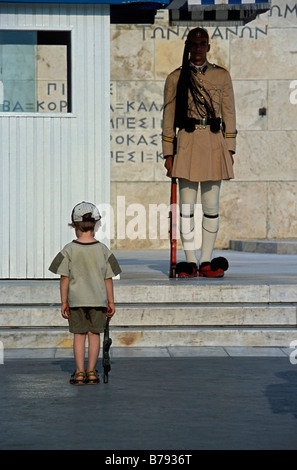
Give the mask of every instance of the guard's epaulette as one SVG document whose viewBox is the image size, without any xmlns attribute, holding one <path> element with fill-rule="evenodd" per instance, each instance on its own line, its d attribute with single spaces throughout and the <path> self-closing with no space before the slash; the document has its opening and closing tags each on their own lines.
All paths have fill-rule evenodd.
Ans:
<svg viewBox="0 0 297 470">
<path fill-rule="evenodd" d="M 170 73 L 169 75 L 175 74 L 176 72 L 181 71 L 182 67 L 181 66 L 177 68 L 171 72 Z"/>
<path fill-rule="evenodd" d="M 223 67 L 216 64 L 212 64 L 213 68 L 217 68 L 220 69 L 225 70 L 227 69 Z"/>
</svg>

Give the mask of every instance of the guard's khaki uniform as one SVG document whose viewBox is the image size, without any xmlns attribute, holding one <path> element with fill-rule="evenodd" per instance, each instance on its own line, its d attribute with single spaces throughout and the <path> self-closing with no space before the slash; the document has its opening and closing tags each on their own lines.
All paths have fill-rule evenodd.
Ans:
<svg viewBox="0 0 297 470">
<path fill-rule="evenodd" d="M 198 71 L 191 66 L 191 73 L 203 94 L 207 91 L 212 99 L 216 117 L 221 117 L 224 124 L 224 136 L 222 132 L 212 133 L 209 125 L 196 125 L 196 129 L 192 132 L 188 132 L 184 129 L 179 130 L 177 136 L 177 144 L 173 167 L 173 177 L 182 178 L 195 182 L 224 180 L 234 178 L 233 167 L 229 151 L 235 153 L 236 143 L 236 120 L 233 87 L 229 72 L 223 68 L 207 62 L 205 66 Z M 165 82 L 162 143 L 164 157 L 174 154 L 174 141 L 177 131 L 174 124 L 175 114 L 176 90 L 181 68 L 177 69 L 168 76 Z M 188 117 L 201 120 L 207 116 L 198 115 L 192 96 L 189 90 L 188 101 Z"/>
</svg>

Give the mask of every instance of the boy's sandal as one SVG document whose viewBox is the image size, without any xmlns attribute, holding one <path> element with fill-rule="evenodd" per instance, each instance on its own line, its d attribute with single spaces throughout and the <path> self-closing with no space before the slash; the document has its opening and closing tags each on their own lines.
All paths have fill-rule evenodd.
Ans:
<svg viewBox="0 0 297 470">
<path fill-rule="evenodd" d="M 88 384 L 98 384 L 100 381 L 97 369 L 92 371 L 86 371 L 86 376 L 85 383 Z"/>
<path fill-rule="evenodd" d="M 70 380 L 70 384 L 75 385 L 84 385 L 85 381 L 85 373 L 83 372 L 74 372 L 71 376 Z"/>
</svg>

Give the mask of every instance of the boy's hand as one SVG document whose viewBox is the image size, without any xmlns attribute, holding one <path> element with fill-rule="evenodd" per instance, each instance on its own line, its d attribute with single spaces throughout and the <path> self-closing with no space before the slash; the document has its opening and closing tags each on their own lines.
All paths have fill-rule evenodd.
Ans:
<svg viewBox="0 0 297 470">
<path fill-rule="evenodd" d="M 67 302 L 63 303 L 62 302 L 61 310 L 62 316 L 66 319 L 68 319 L 70 314 L 69 306 Z"/>
<path fill-rule="evenodd" d="M 114 315 L 115 312 L 115 308 L 114 303 L 108 303 L 107 311 L 106 316 L 110 318 Z"/>
</svg>

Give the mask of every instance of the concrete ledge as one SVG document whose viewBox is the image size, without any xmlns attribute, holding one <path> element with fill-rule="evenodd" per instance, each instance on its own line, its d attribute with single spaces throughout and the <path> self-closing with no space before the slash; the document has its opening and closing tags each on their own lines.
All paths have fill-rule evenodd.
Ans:
<svg viewBox="0 0 297 470">
<path fill-rule="evenodd" d="M 287 285 L 283 284 L 276 285 L 254 284 L 241 285 L 243 284 L 234 285 L 228 282 L 227 278 L 220 281 L 213 280 L 212 284 L 203 282 L 203 281 L 174 280 L 166 285 L 150 284 L 125 285 L 115 284 L 114 288 L 116 303 L 119 304 L 171 304 L 173 301 L 175 304 L 200 303 L 253 303 L 286 302 L 297 302 L 297 290 L 294 284 Z M 21 283 L 11 281 L 3 282 L 0 282 L 0 304 L 5 305 L 41 305 L 60 305 L 60 296 L 58 284 L 55 282 L 41 281 L 25 281 Z"/>
<path fill-rule="evenodd" d="M 291 354 L 292 349 L 272 347 L 206 347 L 185 347 L 139 348 L 111 348 L 110 353 L 111 359 L 122 358 L 138 358 L 145 357 L 149 358 L 158 357 L 169 357 L 173 358 L 178 357 L 287 357 Z M 73 359 L 73 348 L 27 348 L 25 349 L 9 349 L 5 350 L 5 360 L 22 359 Z M 99 367 L 102 357 L 100 353 L 99 360 Z"/>
<path fill-rule="evenodd" d="M 288 348 L 292 341 L 297 341 L 297 332 L 295 328 L 250 328 L 207 327 L 203 328 L 166 328 L 162 329 L 150 328 L 142 329 L 138 328 L 116 329 L 112 330 L 111 335 L 114 347 L 151 347 L 155 348 L 170 347 L 184 347 L 185 345 L 193 347 L 209 346 L 212 347 L 239 347 L 243 346 L 262 347 L 277 347 Z M 24 330 L 0 330 L 0 339 L 3 344 L 4 350 L 8 349 L 23 348 L 32 348 L 32 344 L 36 348 L 71 348 L 73 343 L 73 335 L 66 330 L 26 329 L 24 335 Z"/>
<path fill-rule="evenodd" d="M 256 239 L 247 239 L 245 240 L 230 240 L 229 244 L 229 248 L 232 250 L 246 252 L 256 253 L 279 254 L 297 254 L 297 239 L 278 240 Z"/>
<path fill-rule="evenodd" d="M 111 327 L 124 328 L 137 327 L 141 328 L 152 327 L 159 328 L 177 326 L 181 327 L 208 326 L 292 326 L 297 327 L 297 318 L 296 305 L 288 304 L 279 304 L 275 305 L 267 304 L 214 304 L 178 305 L 174 304 L 168 305 L 149 305 L 140 305 L 116 306 L 116 313 L 111 322 Z M 24 328 L 65 328 L 68 324 L 66 320 L 62 318 L 59 307 L 17 306 L 5 306 L 0 308 L 0 328 L 8 328 L 13 329 Z"/>
</svg>

